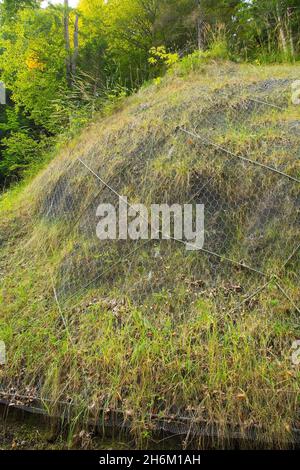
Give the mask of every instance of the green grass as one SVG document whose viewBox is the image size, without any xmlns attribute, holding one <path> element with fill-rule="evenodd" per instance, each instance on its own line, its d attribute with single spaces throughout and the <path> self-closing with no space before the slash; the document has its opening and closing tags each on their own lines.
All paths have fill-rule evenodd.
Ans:
<svg viewBox="0 0 300 470">
<path fill-rule="evenodd" d="M 267 164 L 278 165 L 291 175 L 299 175 L 298 136 L 288 132 L 288 124 L 299 119 L 299 109 L 290 105 L 284 112 L 266 107 L 244 112 L 241 119 L 236 106 L 258 93 L 246 87 L 272 78 L 283 79 L 299 76 L 299 66 L 256 67 L 229 63 L 195 66 L 195 58 L 191 64 L 178 65 L 158 83 L 152 83 L 126 101 L 122 108 L 90 125 L 76 140 L 63 148 L 55 159 L 31 181 L 3 195 L 0 201 L 1 218 L 0 270 L 3 276 L 0 298 L 0 338 L 5 341 L 8 351 L 7 365 L 0 371 L 2 384 L 6 390 L 12 387 L 21 395 L 30 392 L 44 400 L 51 414 L 65 399 L 72 402 L 72 429 L 83 428 L 89 421 L 98 422 L 117 409 L 131 422 L 131 429 L 138 445 L 153 434 L 156 420 L 188 417 L 195 423 L 217 424 L 219 433 L 218 446 L 227 441 L 229 426 L 246 433 L 254 427 L 262 445 L 284 447 L 293 440 L 293 429 L 299 427 L 298 417 L 299 369 L 291 364 L 291 345 L 300 335 L 298 318 L 299 292 L 298 284 L 299 260 L 297 256 L 283 273 L 281 267 L 299 237 L 296 201 L 299 196 L 299 185 L 289 184 L 277 217 L 271 211 L 279 205 L 271 199 L 278 181 L 272 173 L 263 173 L 254 166 L 226 165 L 226 159 L 212 148 L 179 132 L 177 126 L 185 126 L 213 139 L 232 151 Z M 212 182 L 204 195 L 207 211 L 208 242 L 220 252 L 223 262 L 199 253 L 187 253 L 182 246 L 167 242 L 133 245 L 117 242 L 100 245 L 93 239 L 94 209 L 86 209 L 102 186 L 76 160 L 82 158 L 121 194 L 148 205 L 152 202 L 185 202 L 193 197 L 202 179 Z M 286 299 L 274 282 L 236 310 L 237 304 L 266 281 L 227 262 L 228 258 L 253 264 L 269 274 L 277 273 L 291 300 Z M 275 88 L 261 96 L 271 102 L 289 101 L 287 89 Z M 102 188 L 99 200 L 116 202 L 110 192 Z M 101 272 L 99 280 L 82 289 Z M 267 213 L 259 206 L 263 200 Z"/>
</svg>

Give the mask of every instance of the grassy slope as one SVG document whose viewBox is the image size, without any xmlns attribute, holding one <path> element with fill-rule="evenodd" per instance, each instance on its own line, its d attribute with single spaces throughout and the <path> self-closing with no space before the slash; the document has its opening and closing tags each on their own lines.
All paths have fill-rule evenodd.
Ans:
<svg viewBox="0 0 300 470">
<path fill-rule="evenodd" d="M 94 235 L 96 223 L 95 210 L 99 201 L 116 202 L 111 192 L 102 186 L 76 159 L 81 157 L 121 194 L 129 196 L 131 202 L 185 202 L 194 197 L 203 181 L 207 182 L 207 190 L 199 194 L 207 207 L 208 249 L 238 261 L 242 260 L 267 273 L 277 273 L 299 237 L 298 209 L 299 191 L 294 183 L 280 185 L 276 176 L 237 162 L 227 165 L 223 154 L 184 135 L 176 128 L 180 125 L 194 129 L 229 149 L 271 165 L 277 165 L 289 174 L 299 177 L 299 136 L 289 130 L 299 118 L 299 108 L 289 106 L 285 111 L 256 104 L 249 108 L 249 98 L 253 97 L 283 105 L 287 102 L 289 85 L 283 81 L 299 76 L 299 66 L 258 67 L 227 64 L 204 65 L 184 62 L 159 83 L 152 84 L 127 100 L 119 110 L 95 123 L 62 151 L 53 162 L 30 183 L 3 196 L 0 201 L 1 251 L 0 265 L 1 277 L 0 338 L 5 340 L 8 350 L 8 363 L 0 372 L 6 390 L 10 387 L 19 394 L 41 396 L 52 410 L 59 401 L 70 400 L 74 406 L 74 424 L 101 417 L 103 410 L 122 410 L 132 421 L 132 429 L 136 436 L 151 434 L 151 416 L 188 416 L 195 420 L 218 424 L 220 436 L 226 436 L 228 423 L 243 430 L 255 426 L 264 440 L 282 443 L 291 439 L 291 429 L 297 427 L 297 399 L 299 388 L 299 369 L 293 368 L 290 358 L 292 342 L 300 335 L 296 309 L 278 290 L 274 282 L 252 301 L 233 312 L 232 307 L 265 281 L 259 277 L 203 254 L 186 252 L 182 246 L 166 242 L 146 244 L 97 243 Z M 299 301 L 297 278 L 300 263 L 298 257 L 283 275 L 283 282 L 293 302 Z M 258 226 L 264 236 L 256 238 Z M 273 214 L 272 209 L 281 205 L 281 209 Z M 90 282 L 101 272 L 100 280 Z"/>
</svg>

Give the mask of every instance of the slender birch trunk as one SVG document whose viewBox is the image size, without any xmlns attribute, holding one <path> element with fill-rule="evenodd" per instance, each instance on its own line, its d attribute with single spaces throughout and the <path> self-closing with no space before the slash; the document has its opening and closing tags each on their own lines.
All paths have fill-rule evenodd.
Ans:
<svg viewBox="0 0 300 470">
<path fill-rule="evenodd" d="M 197 16 L 198 14 L 197 23 L 197 43 L 199 51 L 204 49 L 203 27 L 203 21 L 201 9 L 201 0 L 197 0 L 198 10 Z"/>
<path fill-rule="evenodd" d="M 276 7 L 277 19 L 279 31 L 279 38 L 282 50 L 286 54 L 288 53 L 288 49 L 287 42 L 286 34 L 284 29 L 284 25 L 281 14 L 280 13 L 279 4 L 277 3 Z"/>
<path fill-rule="evenodd" d="M 71 84 L 71 50 L 70 43 L 69 22 L 69 5 L 68 0 L 64 0 L 64 36 L 65 40 L 66 60 L 66 74 L 67 82 L 70 87 Z"/>
<path fill-rule="evenodd" d="M 292 10 L 293 9 L 289 8 L 287 10 L 287 27 L 289 34 L 289 38 L 291 54 L 291 55 L 294 61 L 295 59 L 295 49 L 293 33 L 292 24 Z"/>
<path fill-rule="evenodd" d="M 77 62 L 79 50 L 79 18 L 78 14 L 76 14 L 74 28 L 74 49 L 72 57 L 72 75 L 74 78 L 76 74 Z"/>
</svg>

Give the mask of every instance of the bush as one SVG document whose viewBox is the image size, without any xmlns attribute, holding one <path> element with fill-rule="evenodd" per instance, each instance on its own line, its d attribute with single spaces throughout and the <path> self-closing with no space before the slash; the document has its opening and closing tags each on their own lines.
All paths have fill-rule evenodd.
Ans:
<svg viewBox="0 0 300 470">
<path fill-rule="evenodd" d="M 202 69 L 203 65 L 207 62 L 211 60 L 217 59 L 224 60 L 228 60 L 230 57 L 227 41 L 225 40 L 216 40 L 210 44 L 210 48 L 205 51 L 198 50 L 182 58 L 179 63 L 175 65 L 176 66 L 171 69 L 171 73 L 179 74 L 181 76 L 187 76 L 190 72 L 194 71 L 198 71 Z"/>
<path fill-rule="evenodd" d="M 41 141 L 37 141 L 30 137 L 25 129 L 11 133 L 10 137 L 5 137 L 1 142 L 3 150 L 2 151 L 2 157 L 0 163 L 0 175 L 5 178 L 10 178 L 13 176 L 20 176 L 22 172 L 34 163 L 37 163 L 41 160 L 42 154 L 47 144 L 47 139 L 42 139 Z"/>
<path fill-rule="evenodd" d="M 203 66 L 203 52 L 198 50 L 182 58 L 180 62 L 177 67 L 176 66 L 174 70 L 184 76 L 188 75 L 191 71 L 195 71 L 201 69 L 199 68 Z"/>
<path fill-rule="evenodd" d="M 208 51 L 204 52 L 203 55 L 205 58 L 216 59 L 228 60 L 230 57 L 227 41 L 224 39 L 220 39 L 222 40 L 217 40 L 212 43 Z"/>
</svg>

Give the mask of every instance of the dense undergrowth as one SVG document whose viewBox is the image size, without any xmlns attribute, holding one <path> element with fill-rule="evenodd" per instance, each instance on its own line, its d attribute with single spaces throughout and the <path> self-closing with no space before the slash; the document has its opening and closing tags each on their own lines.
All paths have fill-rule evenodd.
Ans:
<svg viewBox="0 0 300 470">
<path fill-rule="evenodd" d="M 163 78 L 152 82 L 124 102 L 109 116 L 100 118 L 60 151 L 56 158 L 30 182 L 3 195 L 0 201 L 1 294 L 0 337 L 7 345 L 7 364 L 0 372 L 4 396 L 40 397 L 52 413 L 64 402 L 72 403 L 72 426 L 81 428 L 89 422 L 105 421 L 113 411 L 119 410 L 131 424 L 131 431 L 138 441 L 149 438 L 158 420 L 176 421 L 184 416 L 193 422 L 218 425 L 219 443 L 229 436 L 229 428 L 244 433 L 255 430 L 259 444 L 285 446 L 293 442 L 295 430 L 299 428 L 298 411 L 299 371 L 291 362 L 291 345 L 299 335 L 299 254 L 283 270 L 283 265 L 299 241 L 299 183 L 227 155 L 208 142 L 186 135 L 180 128 L 188 129 L 230 151 L 276 168 L 296 179 L 300 177 L 299 156 L 299 108 L 290 105 L 289 86 L 299 73 L 298 65 L 259 67 L 226 63 L 207 64 L 190 58 L 177 65 Z M 177 242 L 99 242 L 96 237 L 96 208 L 100 201 L 116 203 L 116 197 L 79 162 L 80 157 L 105 181 L 132 202 L 166 203 L 204 202 L 206 206 L 206 248 L 220 257 L 205 252 L 188 252 Z M 267 286 L 253 298 L 249 295 L 267 282 Z M 278 279 L 289 297 L 278 288 Z M 253 267 L 253 271 L 244 269 L 244 265 Z M 266 106 L 266 101 L 279 107 Z"/>
</svg>

